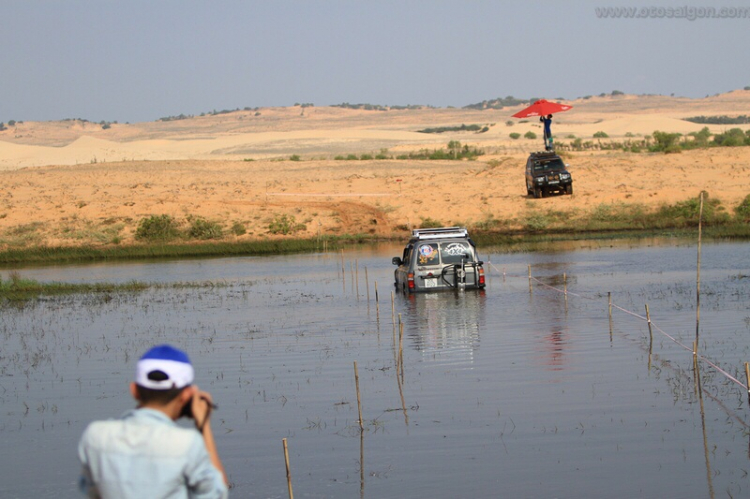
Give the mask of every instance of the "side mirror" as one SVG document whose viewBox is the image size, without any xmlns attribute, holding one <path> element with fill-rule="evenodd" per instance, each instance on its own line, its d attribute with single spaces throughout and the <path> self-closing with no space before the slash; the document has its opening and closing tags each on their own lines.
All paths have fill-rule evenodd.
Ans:
<svg viewBox="0 0 750 499">
<path fill-rule="evenodd" d="M 570 166 L 570 165 L 566 163 L 565 166 L 567 168 L 571 167 Z"/>
<path fill-rule="evenodd" d="M 400 257 L 393 257 L 392 262 L 392 264 L 397 266 L 401 266 L 403 262 L 402 261 Z"/>
</svg>

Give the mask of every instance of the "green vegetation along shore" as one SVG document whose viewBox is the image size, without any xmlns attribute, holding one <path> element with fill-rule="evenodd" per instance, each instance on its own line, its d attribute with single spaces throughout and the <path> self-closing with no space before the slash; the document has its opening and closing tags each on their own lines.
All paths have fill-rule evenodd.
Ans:
<svg viewBox="0 0 750 499">
<path fill-rule="evenodd" d="M 665 204 L 653 211 L 639 204 L 601 204 L 590 210 L 532 209 L 520 219 L 498 219 L 491 216 L 468 227 L 478 243 L 495 245 L 516 244 L 520 240 L 571 239 L 612 237 L 641 237 L 657 235 L 687 234 L 697 228 L 700 220 L 706 238 L 750 239 L 750 194 L 736 207 L 725 207 L 719 199 L 704 193 L 703 213 L 701 217 L 699 196 L 672 204 Z M 360 234 L 310 238 L 286 237 L 245 241 L 209 240 L 195 240 L 182 233 L 167 241 L 162 238 L 141 240 L 139 244 L 98 246 L 92 245 L 52 247 L 42 246 L 27 246 L 0 250 L 0 265 L 8 267 L 29 264 L 66 263 L 90 261 L 237 256 L 258 256 L 336 250 L 350 245 L 385 241 L 401 242 L 409 235 L 408 227 L 401 226 L 389 237 Z M 449 224 L 433 219 L 423 219 L 419 227 L 436 227 Z"/>
</svg>

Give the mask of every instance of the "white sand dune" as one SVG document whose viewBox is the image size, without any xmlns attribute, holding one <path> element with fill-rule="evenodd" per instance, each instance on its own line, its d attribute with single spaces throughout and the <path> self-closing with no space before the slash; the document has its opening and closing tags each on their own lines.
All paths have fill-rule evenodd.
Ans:
<svg viewBox="0 0 750 499">
<path fill-rule="evenodd" d="M 139 220 L 153 214 L 169 214 L 184 223 L 193 216 L 219 221 L 226 229 L 240 223 L 248 232 L 240 238 L 269 237 L 268 224 L 280 215 L 292 216 L 306 227 L 298 236 L 368 233 L 387 235 L 430 219 L 454 226 L 499 219 L 522 227 L 524 218 L 551 210 L 583 214 L 604 204 L 636 203 L 648 209 L 694 197 L 704 190 L 720 200 L 730 213 L 750 192 L 750 184 L 743 181 L 750 173 L 750 147 L 703 149 L 668 155 L 614 151 L 572 152 L 568 158 L 574 178 L 575 194 L 531 201 L 526 195 L 523 168 L 528 152 L 541 148 L 540 122 L 512 119 L 513 109 L 487 110 L 428 109 L 390 112 L 324 108 L 300 112 L 299 108 L 264 109 L 259 117 L 252 111 L 169 122 L 103 126 L 86 122 L 23 123 L 0 133 L 0 248 L 42 244 L 61 245 L 131 243 Z M 654 97 L 592 98 L 555 117 L 552 130 L 558 141 L 569 141 L 569 134 L 589 141 L 598 130 L 619 141 L 627 134 L 646 136 L 657 130 L 686 134 L 704 127 L 678 118 L 686 116 L 750 114 L 750 91 L 700 100 Z M 337 155 L 375 153 L 388 148 L 390 156 L 415 149 L 444 147 L 450 139 L 484 148 L 487 154 L 476 161 L 334 160 Z M 458 127 L 464 123 L 491 127 L 484 133 L 452 131 L 438 134 L 417 132 L 431 126 Z M 509 133 L 535 132 L 538 138 L 511 140 Z M 708 126 L 715 133 L 734 126 Z M 289 161 L 291 155 L 299 155 L 303 161 Z"/>
</svg>

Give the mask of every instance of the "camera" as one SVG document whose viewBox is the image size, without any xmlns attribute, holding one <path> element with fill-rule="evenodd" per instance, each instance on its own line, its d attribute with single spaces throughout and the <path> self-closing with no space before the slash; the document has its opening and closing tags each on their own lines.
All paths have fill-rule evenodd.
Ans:
<svg viewBox="0 0 750 499">
<path fill-rule="evenodd" d="M 187 401 L 181 410 L 180 417 L 185 417 L 191 419 L 195 419 L 192 410 L 192 405 L 193 397 L 188 402 Z M 209 413 L 213 409 L 219 408 L 216 404 L 211 403 L 206 397 L 201 396 L 200 399 L 208 404 L 209 408 Z"/>
</svg>

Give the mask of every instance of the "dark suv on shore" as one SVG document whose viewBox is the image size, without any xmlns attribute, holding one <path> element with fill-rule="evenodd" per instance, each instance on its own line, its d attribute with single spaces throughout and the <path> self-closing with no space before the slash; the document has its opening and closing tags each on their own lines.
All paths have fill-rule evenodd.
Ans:
<svg viewBox="0 0 750 499">
<path fill-rule="evenodd" d="M 458 227 L 446 227 L 427 229 L 414 229 L 410 238 L 403 251 L 402 257 L 394 257 L 391 262 L 398 267 L 394 273 L 396 289 L 408 293 L 448 290 L 481 289 L 485 287 L 485 279 L 483 262 L 479 260 L 474 242 L 470 238 L 466 229 Z"/>
<path fill-rule="evenodd" d="M 553 192 L 569 194 L 573 194 L 573 180 L 571 174 L 567 171 L 567 166 L 560 157 L 553 151 L 531 153 L 527 161 L 525 175 L 527 195 L 532 195 L 536 198 L 540 198 Z"/>
</svg>

